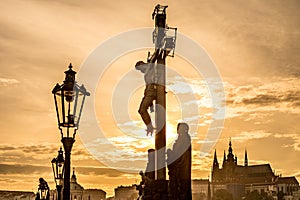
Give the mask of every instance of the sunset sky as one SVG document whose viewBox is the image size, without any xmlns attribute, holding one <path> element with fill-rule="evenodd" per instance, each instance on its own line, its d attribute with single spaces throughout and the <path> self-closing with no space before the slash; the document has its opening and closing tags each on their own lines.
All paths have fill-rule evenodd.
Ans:
<svg viewBox="0 0 300 200">
<path fill-rule="evenodd" d="M 180 121 L 187 121 L 191 126 L 191 134 L 193 141 L 193 178 L 207 178 L 211 170 L 213 151 L 217 150 L 219 162 L 223 161 L 223 151 L 228 149 L 228 139 L 232 140 L 234 153 L 238 158 L 238 163 L 243 164 L 244 152 L 247 148 L 249 164 L 257 164 L 270 163 L 275 172 L 284 176 L 295 176 L 300 180 L 300 86 L 300 17 L 299 10 L 300 2 L 296 0 L 283 1 L 279 0 L 220 1 L 216 0 L 158 1 L 141 1 L 63 0 L 59 1 L 47 0 L 5 0 L 0 2 L 1 7 L 0 20 L 0 92 L 1 96 L 0 101 L 0 190 L 16 190 L 37 191 L 39 177 L 43 177 L 49 184 L 51 188 L 55 188 L 50 160 L 56 156 L 61 145 L 54 104 L 51 92 L 56 83 L 64 80 L 64 72 L 71 61 L 79 76 L 84 66 L 88 65 L 92 54 L 105 59 L 106 54 L 97 54 L 97 48 L 107 41 L 113 40 L 120 34 L 125 34 L 133 30 L 154 26 L 151 16 L 154 7 L 157 3 L 170 6 L 167 10 L 167 21 L 170 26 L 177 27 L 180 34 L 177 53 L 174 58 L 168 58 L 167 107 L 168 112 L 167 127 L 168 147 L 171 147 L 176 135 L 176 124 Z M 83 118 L 72 152 L 72 167 L 75 167 L 79 183 L 85 188 L 100 188 L 108 192 L 108 196 L 113 195 L 113 188 L 119 185 L 130 185 L 139 182 L 138 170 L 143 170 L 146 164 L 146 151 L 154 145 L 153 137 L 146 137 L 143 124 L 137 112 L 143 93 L 143 76 L 133 68 L 135 63 L 146 58 L 148 49 L 137 49 L 117 56 L 108 66 L 98 65 L 107 69 L 96 82 L 95 91 L 87 84 L 87 89 L 92 93 L 89 101 L 94 100 L 95 111 L 99 127 L 103 130 L 106 140 L 98 139 L 88 143 L 89 134 L 97 135 L 97 132 L 90 133 L 85 127 L 89 118 Z M 211 91 L 210 86 L 218 83 L 196 72 L 199 67 L 179 53 L 184 47 L 184 36 L 192 40 L 205 50 L 206 58 L 199 56 L 200 61 L 210 60 L 217 68 L 224 90 L 219 87 Z M 213 111 L 226 109 L 220 138 L 216 138 L 216 143 L 208 139 L 212 136 L 207 134 L 211 124 L 215 119 Z M 226 95 L 221 108 L 216 108 L 212 103 L 212 92 Z M 184 110 L 185 102 L 196 106 L 197 110 Z M 89 82 L 88 77 L 81 77 L 80 84 Z M 125 109 L 126 112 L 114 112 L 113 109 Z M 151 41 L 151 34 L 141 36 Z M 125 41 L 120 41 L 120 47 L 128 45 Z M 127 85 L 135 90 L 126 92 Z M 129 92 L 129 99 L 116 98 L 126 96 Z M 185 97 L 190 97 L 191 102 L 186 102 Z M 188 117 L 183 117 L 185 112 L 190 113 Z M 88 115 L 89 111 L 85 109 L 83 114 Z M 126 84 L 125 90 L 122 86 L 123 80 Z M 113 148 L 107 147 L 108 143 L 112 144 Z M 210 148 L 203 148 L 207 143 Z"/>
</svg>

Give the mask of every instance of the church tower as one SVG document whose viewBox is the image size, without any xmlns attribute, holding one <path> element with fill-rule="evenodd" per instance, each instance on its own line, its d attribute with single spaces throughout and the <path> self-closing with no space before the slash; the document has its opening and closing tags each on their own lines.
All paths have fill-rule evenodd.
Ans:
<svg viewBox="0 0 300 200">
<path fill-rule="evenodd" d="M 73 183 L 77 183 L 77 178 L 75 174 L 75 168 L 73 168 L 73 173 L 71 177 L 71 182 Z"/>
<path fill-rule="evenodd" d="M 226 154 L 224 149 L 223 162 L 222 168 L 224 168 L 226 161 Z"/>
<path fill-rule="evenodd" d="M 216 150 L 215 149 L 214 158 L 213 165 L 213 169 L 219 169 L 219 164 L 217 158 Z"/>
<path fill-rule="evenodd" d="M 248 159 L 247 154 L 247 150 L 245 150 L 245 157 L 244 162 L 244 166 L 248 166 Z"/>
<path fill-rule="evenodd" d="M 231 139 L 231 137 L 229 141 L 229 146 L 227 158 L 227 162 L 230 163 L 234 163 L 235 159 L 233 153 Z"/>
<path fill-rule="evenodd" d="M 212 181 L 215 180 L 219 179 L 216 177 L 219 177 L 219 169 L 220 171 L 219 166 L 219 164 L 217 158 L 216 150 L 215 150 L 213 163 L 211 175 L 212 175 Z"/>
</svg>

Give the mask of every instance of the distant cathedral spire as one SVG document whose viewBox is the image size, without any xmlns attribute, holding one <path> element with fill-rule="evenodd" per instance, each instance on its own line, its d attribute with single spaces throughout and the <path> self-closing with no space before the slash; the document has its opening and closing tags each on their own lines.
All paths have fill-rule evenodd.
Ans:
<svg viewBox="0 0 300 200">
<path fill-rule="evenodd" d="M 214 155 L 213 167 L 218 167 L 219 169 L 219 164 L 217 158 L 216 149 Z"/>
<path fill-rule="evenodd" d="M 244 166 L 248 166 L 248 160 L 247 153 L 247 149 L 245 149 L 245 153 Z"/>
<path fill-rule="evenodd" d="M 224 149 L 223 163 L 223 168 L 225 166 L 226 160 L 226 154 Z"/>
<path fill-rule="evenodd" d="M 231 137 L 229 140 L 229 146 L 228 153 L 231 154 L 232 154 L 232 148 Z"/>
<path fill-rule="evenodd" d="M 232 148 L 231 137 L 229 140 L 229 145 L 227 159 L 228 162 L 234 162 L 235 161 Z"/>
</svg>

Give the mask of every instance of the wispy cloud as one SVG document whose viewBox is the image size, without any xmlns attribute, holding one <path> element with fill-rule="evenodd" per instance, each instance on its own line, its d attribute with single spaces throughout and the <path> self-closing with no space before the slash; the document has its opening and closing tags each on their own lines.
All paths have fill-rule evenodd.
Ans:
<svg viewBox="0 0 300 200">
<path fill-rule="evenodd" d="M 51 166 L 49 165 L 48 167 L 46 166 L 33 165 L 29 165 L 13 164 L 15 165 L 9 164 L 0 164 L 0 174 L 11 174 L 9 175 L 16 174 L 41 174 L 49 172 L 51 172 Z"/>
<path fill-rule="evenodd" d="M 223 107 L 224 97 L 224 91 L 223 87 L 224 83 L 217 80 L 213 78 L 209 78 L 205 80 L 199 79 L 184 78 L 179 76 L 173 77 L 168 77 L 168 88 L 178 95 L 179 99 L 184 99 L 184 105 L 197 104 L 200 108 L 207 107 L 205 108 L 219 107 L 219 106 Z M 219 103 L 215 106 L 214 103 Z M 186 96 L 180 96 L 184 94 Z"/>
<path fill-rule="evenodd" d="M 47 143 L 43 144 L 35 145 L 16 145 L 13 147 L 10 145 L 6 145 L 4 144 L 0 145 L 0 160 L 1 160 L 0 164 L 15 164 L 26 165 L 29 163 L 34 163 L 37 165 L 44 165 L 46 162 L 50 167 L 50 161 L 51 161 L 53 157 L 57 156 L 57 152 L 59 148 L 60 147 L 55 144 Z M 73 148 L 72 155 L 76 160 L 85 161 L 91 159 L 91 155 L 87 153 L 83 146 L 79 146 L 75 148 Z"/>
<path fill-rule="evenodd" d="M 6 86 L 19 83 L 21 82 L 15 79 L 4 78 L 0 78 L 0 86 L 3 85 L 1 86 Z"/>
<path fill-rule="evenodd" d="M 275 77 L 271 80 L 267 80 L 264 84 L 263 80 L 258 80 L 254 79 L 249 85 L 242 85 L 242 86 L 231 84 L 227 84 L 226 87 L 227 98 L 226 103 L 228 107 L 227 112 L 227 117 L 233 117 L 240 116 L 246 113 L 253 112 L 269 112 L 274 111 L 290 113 L 300 113 L 300 89 L 299 91 L 300 83 L 299 78 L 293 77 L 283 79 L 282 77 Z"/>
<path fill-rule="evenodd" d="M 289 105 L 293 107 L 294 106 L 300 105 L 300 91 L 288 91 L 284 93 L 286 94 L 277 94 L 274 92 L 267 93 L 263 94 L 258 94 L 252 97 L 248 97 L 242 98 L 237 101 L 233 101 L 232 103 L 237 104 L 251 105 L 266 106 L 273 105 L 281 103 L 289 103 Z"/>
<path fill-rule="evenodd" d="M 252 131 L 250 132 L 244 131 L 238 135 L 237 136 L 233 136 L 232 139 L 240 142 L 244 142 L 248 140 L 257 139 L 268 137 L 272 135 L 272 133 L 268 133 L 264 131 L 260 130 L 256 131 Z"/>
<path fill-rule="evenodd" d="M 287 148 L 292 147 L 294 150 L 299 151 L 300 151 L 300 138 L 299 134 L 274 134 L 274 137 L 277 138 L 286 138 L 290 140 L 292 144 L 287 144 L 282 146 Z"/>
<path fill-rule="evenodd" d="M 272 138 L 279 140 L 287 141 L 286 140 L 287 138 L 289 142 L 288 143 L 284 142 L 281 143 L 281 147 L 286 148 L 292 148 L 296 151 L 300 151 L 300 139 L 299 134 L 293 133 L 275 133 L 267 132 L 263 130 L 258 130 L 256 131 L 244 131 L 239 134 L 232 137 L 233 140 L 238 142 L 242 142 L 244 143 L 249 141 L 252 140 L 267 138 L 271 139 Z"/>
</svg>

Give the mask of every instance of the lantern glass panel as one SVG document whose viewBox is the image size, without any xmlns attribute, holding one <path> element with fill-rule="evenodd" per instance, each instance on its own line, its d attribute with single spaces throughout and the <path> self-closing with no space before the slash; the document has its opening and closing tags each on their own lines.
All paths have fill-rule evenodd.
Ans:
<svg viewBox="0 0 300 200">
<path fill-rule="evenodd" d="M 58 164 L 58 176 L 56 177 L 61 178 L 62 178 L 63 172 L 63 164 L 59 163 Z"/>
<path fill-rule="evenodd" d="M 57 111 L 58 119 L 59 123 L 62 123 L 63 121 L 62 104 L 62 100 L 61 91 L 57 91 L 54 95 L 55 100 L 57 107 Z"/>
<path fill-rule="evenodd" d="M 76 126 L 75 122 L 75 118 L 76 118 L 74 114 L 74 104 L 76 101 L 76 92 L 73 90 L 64 90 L 62 91 L 63 95 L 63 101 L 62 103 L 64 104 L 62 108 L 62 111 L 64 116 L 63 120 L 63 124 L 61 124 L 65 127 L 74 127 Z"/>
<path fill-rule="evenodd" d="M 58 185 L 62 186 L 63 185 L 63 181 L 64 181 L 62 177 L 56 180 L 56 185 Z"/>
<path fill-rule="evenodd" d="M 78 91 L 77 96 L 77 101 L 76 105 L 73 106 L 77 106 L 75 108 L 76 117 L 77 115 L 76 122 L 77 126 L 79 125 L 80 117 L 81 117 L 81 113 L 84 102 L 85 94 L 80 91 Z"/>
<path fill-rule="evenodd" d="M 40 195 L 41 199 L 46 199 L 47 195 L 47 191 L 48 192 L 46 188 L 41 188 L 40 191 Z"/>
<path fill-rule="evenodd" d="M 65 121 L 65 126 L 68 126 L 73 127 L 74 125 L 74 120 L 73 109 L 73 105 L 72 105 L 73 103 L 71 101 L 67 102 L 69 101 L 65 101 L 64 112 L 65 112 L 65 116 L 64 123 Z"/>
<path fill-rule="evenodd" d="M 80 102 L 78 98 L 79 94 L 80 93 L 78 89 L 76 89 L 74 96 L 76 97 L 74 97 L 75 99 L 73 105 L 73 114 L 75 117 L 75 123 L 77 126 L 78 122 L 77 124 L 78 119 L 78 115 L 79 111 L 78 113 L 79 110 L 76 108 L 78 108 L 78 104 L 80 104 Z"/>
</svg>

